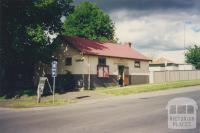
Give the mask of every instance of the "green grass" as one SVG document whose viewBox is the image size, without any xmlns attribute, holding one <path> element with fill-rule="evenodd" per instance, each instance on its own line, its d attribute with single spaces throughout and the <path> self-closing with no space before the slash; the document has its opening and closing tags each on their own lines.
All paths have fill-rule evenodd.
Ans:
<svg viewBox="0 0 200 133">
<path fill-rule="evenodd" d="M 177 88 L 190 86 L 199 85 L 200 85 L 200 80 L 189 80 L 185 81 L 182 81 L 170 82 L 155 84 L 136 85 L 123 87 L 118 87 L 114 86 L 110 87 L 105 87 L 97 88 L 95 91 L 98 93 L 108 94 L 116 96 L 120 95 L 124 95 L 133 94 L 144 92 L 150 92 L 164 90 Z M 0 107 L 19 108 L 39 107 L 50 106 L 64 105 L 72 103 L 77 102 L 77 101 L 70 99 L 65 99 L 67 98 L 61 95 L 57 94 L 55 95 L 56 99 L 54 105 L 52 101 L 52 96 L 42 97 L 42 99 L 41 103 L 38 104 L 37 101 L 37 97 L 36 95 L 32 95 L 32 93 L 28 94 L 26 93 L 28 92 L 24 92 L 24 93 L 20 98 L 14 99 L 7 99 L 4 97 L 0 97 Z"/>
<path fill-rule="evenodd" d="M 102 88 L 102 87 L 97 89 L 96 91 L 102 93 L 109 94 L 117 96 L 122 95 L 134 94 L 144 92 L 148 92 L 164 90 L 177 88 L 190 86 L 199 85 L 200 85 L 200 80 L 189 80 L 185 81 L 180 81 L 168 82 L 156 84 L 149 84 L 141 85 L 137 85 L 122 87 L 112 87 Z"/>
<path fill-rule="evenodd" d="M 69 104 L 74 102 L 76 102 L 68 99 L 60 98 L 56 98 L 55 102 L 54 103 L 53 105 L 52 96 L 44 97 L 42 99 L 41 103 L 37 103 L 37 96 L 23 96 L 17 99 L 8 99 L 0 98 L 0 107 L 18 108 L 23 108 L 38 107 L 53 106 Z"/>
<path fill-rule="evenodd" d="M 5 96 L 0 96 L 0 101 L 5 99 Z"/>
</svg>

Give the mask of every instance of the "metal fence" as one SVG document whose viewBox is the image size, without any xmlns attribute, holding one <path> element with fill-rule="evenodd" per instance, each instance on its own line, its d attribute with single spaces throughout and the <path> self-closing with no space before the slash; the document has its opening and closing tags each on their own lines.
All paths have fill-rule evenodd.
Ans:
<svg viewBox="0 0 200 133">
<path fill-rule="evenodd" d="M 171 81 L 186 80 L 191 80 L 200 79 L 200 70 L 174 70 L 170 71 L 155 71 L 150 73 L 150 83 L 158 83 Z"/>
</svg>

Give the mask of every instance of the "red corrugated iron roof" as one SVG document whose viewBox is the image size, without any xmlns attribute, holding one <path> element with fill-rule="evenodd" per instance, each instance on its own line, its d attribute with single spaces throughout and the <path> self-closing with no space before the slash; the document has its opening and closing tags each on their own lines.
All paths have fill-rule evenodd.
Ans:
<svg viewBox="0 0 200 133">
<path fill-rule="evenodd" d="M 128 44 L 122 45 L 112 43 L 108 42 L 106 43 L 102 43 L 97 41 L 91 40 L 84 38 L 78 37 L 72 36 L 74 37 L 65 37 L 65 39 L 68 43 L 72 44 L 75 48 L 87 55 L 91 55 L 106 56 L 110 57 L 125 58 L 132 59 L 145 60 L 150 61 L 150 59 L 149 59 L 140 53 L 138 52 L 133 48 L 129 47 L 129 45 Z"/>
</svg>

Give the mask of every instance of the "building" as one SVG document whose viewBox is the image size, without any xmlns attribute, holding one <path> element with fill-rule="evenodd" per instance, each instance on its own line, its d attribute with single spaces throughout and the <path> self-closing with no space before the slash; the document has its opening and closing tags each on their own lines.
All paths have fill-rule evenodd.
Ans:
<svg viewBox="0 0 200 133">
<path fill-rule="evenodd" d="M 184 63 L 176 63 L 163 57 L 156 59 L 152 61 L 149 65 L 149 70 L 152 71 L 162 71 L 169 70 L 167 71 L 172 70 L 195 70 L 195 67 L 190 64 Z"/>
<path fill-rule="evenodd" d="M 78 37 L 64 37 L 64 40 L 59 50 L 54 54 L 57 58 L 58 62 L 58 76 L 64 75 L 68 73 L 72 74 L 78 86 L 83 86 L 86 88 L 94 88 L 98 86 L 104 86 L 115 85 L 119 84 L 123 86 L 124 85 L 137 84 L 149 83 L 149 59 L 132 48 L 131 43 L 122 45 L 116 44 L 110 42 L 104 43 L 100 43 L 100 42 Z"/>
<path fill-rule="evenodd" d="M 185 63 L 181 63 L 183 64 L 178 64 L 178 70 L 196 70 L 195 66 L 194 66 L 191 64 Z"/>
<path fill-rule="evenodd" d="M 155 60 L 152 61 L 149 65 L 149 70 L 152 71 L 158 71 L 173 70 L 178 70 L 178 64 L 175 63 L 171 61 L 166 59 L 167 58 L 162 57 L 160 58 L 159 58 Z"/>
</svg>

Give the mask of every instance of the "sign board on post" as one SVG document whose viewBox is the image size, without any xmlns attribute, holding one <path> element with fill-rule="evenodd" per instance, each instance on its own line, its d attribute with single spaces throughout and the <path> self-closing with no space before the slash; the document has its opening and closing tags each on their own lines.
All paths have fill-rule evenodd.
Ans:
<svg viewBox="0 0 200 133">
<path fill-rule="evenodd" d="M 52 92 L 52 90 L 47 77 L 40 77 L 38 86 L 37 91 L 38 96 L 37 100 L 39 104 L 41 100 L 41 94 L 42 96 L 43 92 L 45 86 L 46 80 L 48 84 L 51 92 Z"/>
<path fill-rule="evenodd" d="M 52 77 L 56 77 L 57 75 L 57 61 L 52 61 Z"/>
<path fill-rule="evenodd" d="M 55 78 L 57 75 L 57 61 L 52 61 L 52 70 L 53 84 L 53 104 L 55 100 Z"/>
<path fill-rule="evenodd" d="M 56 69 L 52 69 L 52 77 L 56 77 L 57 73 Z"/>
</svg>

